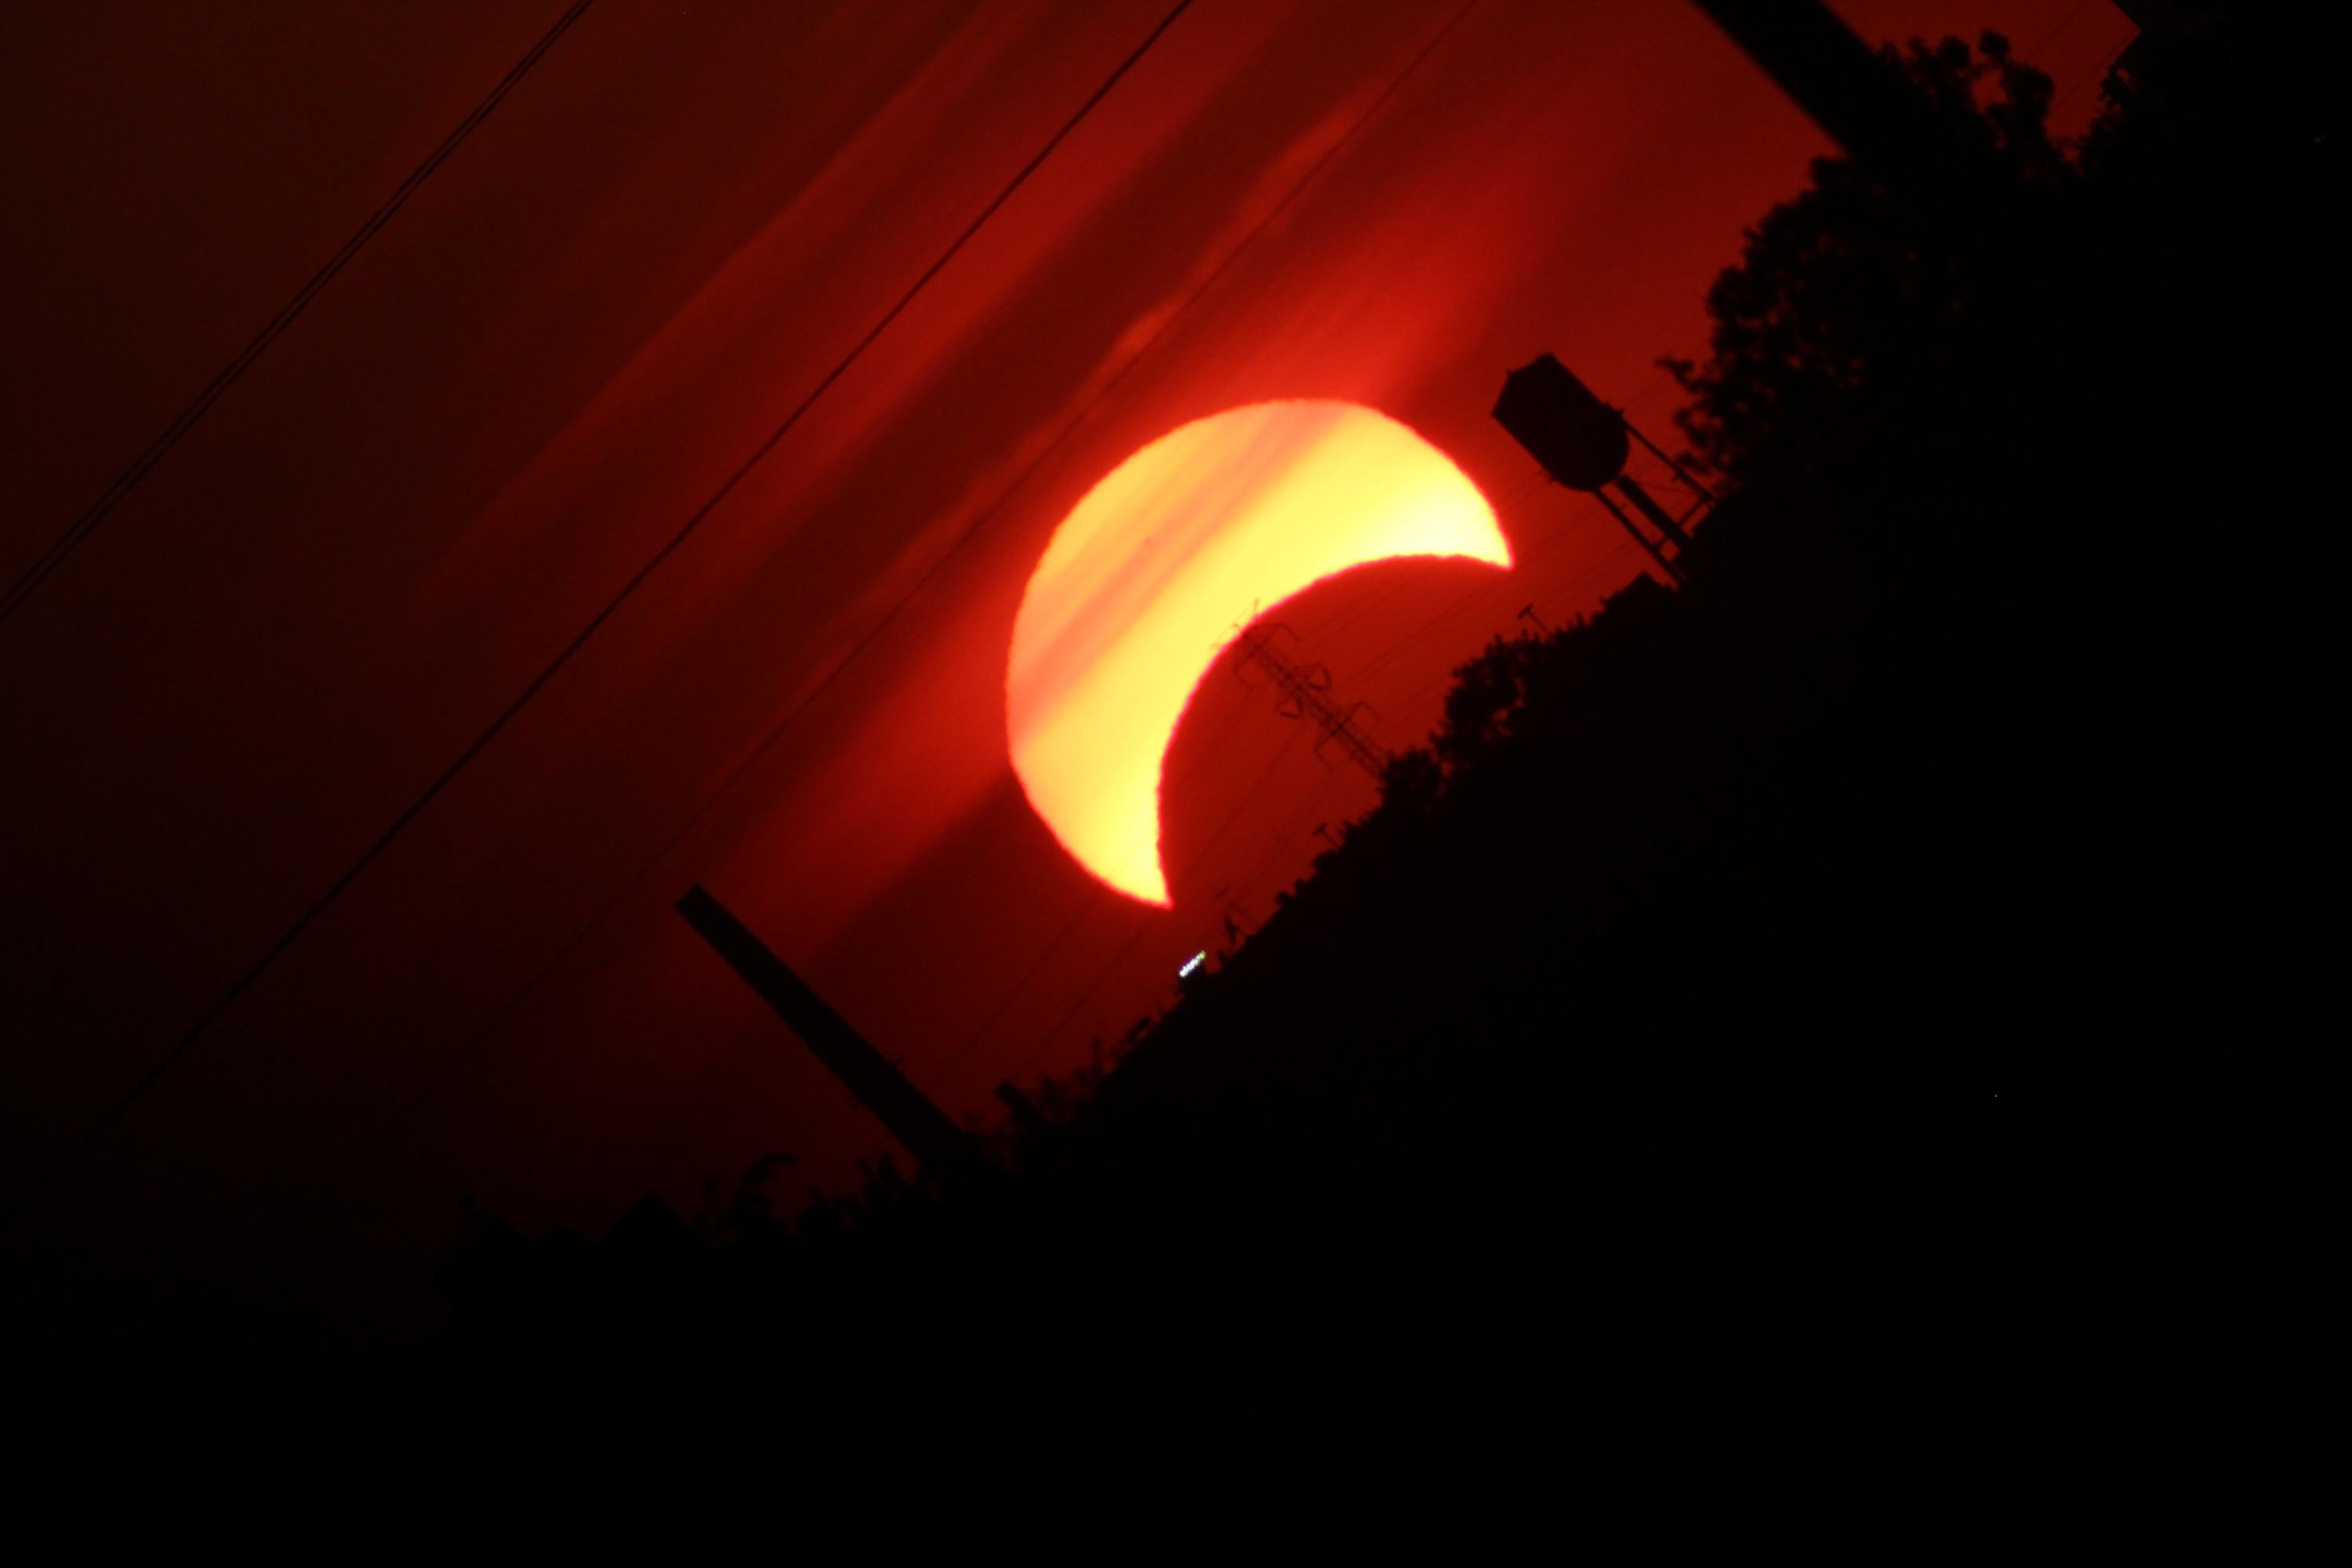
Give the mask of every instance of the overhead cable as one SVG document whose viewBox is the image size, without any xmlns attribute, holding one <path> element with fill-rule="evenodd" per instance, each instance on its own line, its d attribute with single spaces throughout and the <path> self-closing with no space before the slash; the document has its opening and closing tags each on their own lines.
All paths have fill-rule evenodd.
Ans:
<svg viewBox="0 0 2352 1568">
<path fill-rule="evenodd" d="M 1341 137 L 1328 146 L 1291 188 L 1158 325 L 1123 366 L 1098 385 L 1087 402 L 962 530 L 818 683 L 782 715 L 634 873 L 409 1101 L 391 1116 L 379 1135 L 415 1114 L 488 1044 L 541 986 L 573 957 L 634 892 L 781 742 L 803 714 L 875 645 L 954 556 L 986 527 L 1061 447 L 1109 397 L 1255 244 L 1271 228 L 1480 3 L 1466 0 L 1433 34 Z M 1172 11 L 1160 30 L 1176 17 Z"/>
<path fill-rule="evenodd" d="M 965 247 L 1193 3 L 1180 0 L 843 358 L 494 719 L 235 983 L 11 1206 L 5 1223 L 14 1224 L 194 1047 L 230 1008 L 488 746 L 658 569 L 668 560 Z"/>
<path fill-rule="evenodd" d="M 0 598 L 0 624 L 5 622 L 40 588 L 69 555 L 143 479 L 262 355 L 487 118 L 593 2 L 577 0 L 489 93 L 197 396 L 66 530 L 24 570 Z"/>
</svg>

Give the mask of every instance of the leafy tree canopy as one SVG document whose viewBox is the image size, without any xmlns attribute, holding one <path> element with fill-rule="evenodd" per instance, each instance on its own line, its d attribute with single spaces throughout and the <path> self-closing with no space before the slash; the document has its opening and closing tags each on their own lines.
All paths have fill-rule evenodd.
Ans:
<svg viewBox="0 0 2352 1568">
<path fill-rule="evenodd" d="M 1810 188 L 1771 210 L 1748 234 L 1742 260 L 1720 275 L 1708 296 L 1713 334 L 1706 361 L 1664 360 L 1693 401 L 1677 417 L 1704 465 L 1742 484 L 1774 477 L 1800 480 L 1818 471 L 1845 437 L 1869 428 L 1872 410 L 1933 374 L 1978 293 L 1971 247 L 1955 243 L 1948 226 L 1906 207 L 1866 171 L 1843 157 L 1816 159 Z M 1902 71 L 1958 144 L 1976 150 L 2009 175 L 2007 194 L 2020 206 L 2043 205 L 2077 182 L 2078 166 L 2047 131 L 2052 80 L 2014 58 L 2002 36 L 1987 31 L 1975 49 L 1958 38 L 1880 51 L 1886 68 Z M 2004 225 L 2023 214 L 1999 214 Z"/>
</svg>

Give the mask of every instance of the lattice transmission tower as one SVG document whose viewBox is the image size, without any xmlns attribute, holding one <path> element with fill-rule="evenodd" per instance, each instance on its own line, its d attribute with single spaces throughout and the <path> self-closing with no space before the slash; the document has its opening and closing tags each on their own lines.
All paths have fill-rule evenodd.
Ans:
<svg viewBox="0 0 2352 1568">
<path fill-rule="evenodd" d="M 1365 736 L 1355 725 L 1355 715 L 1370 707 L 1361 701 L 1339 709 L 1328 698 L 1333 682 L 1328 668 L 1320 664 L 1300 664 L 1289 659 L 1273 646 L 1276 633 L 1292 637 L 1286 626 L 1277 623 L 1246 629 L 1237 640 L 1242 654 L 1237 675 L 1252 665 L 1265 673 L 1280 694 L 1279 711 L 1286 717 L 1309 720 L 1323 732 L 1316 750 L 1336 744 L 1355 763 L 1378 781 L 1390 759 L 1389 753 Z"/>
</svg>

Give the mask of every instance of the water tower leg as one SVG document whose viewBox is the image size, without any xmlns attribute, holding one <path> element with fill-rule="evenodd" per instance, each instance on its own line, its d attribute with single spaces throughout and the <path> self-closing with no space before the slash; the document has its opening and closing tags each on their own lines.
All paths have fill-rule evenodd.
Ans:
<svg viewBox="0 0 2352 1568">
<path fill-rule="evenodd" d="M 1656 562 L 1671 581 L 1678 584 L 1687 582 L 1685 574 L 1675 563 L 1664 554 L 1658 542 L 1651 539 L 1603 490 L 1591 491 L 1625 530 Z"/>
</svg>

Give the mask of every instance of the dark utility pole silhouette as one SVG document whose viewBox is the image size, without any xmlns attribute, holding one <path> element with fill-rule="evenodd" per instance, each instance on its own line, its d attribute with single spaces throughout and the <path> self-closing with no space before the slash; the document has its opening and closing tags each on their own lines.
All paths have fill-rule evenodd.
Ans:
<svg viewBox="0 0 2352 1568">
<path fill-rule="evenodd" d="M 1811 119 L 1857 162 L 1898 190 L 1942 200 L 1986 183 L 1993 172 L 1986 161 L 1946 132 L 1927 101 L 1906 89 L 1899 73 L 1886 68 L 1830 6 L 1818 0 L 1697 0 L 1700 6 Z"/>
<path fill-rule="evenodd" d="M 1548 353 L 1509 374 L 1492 414 L 1558 483 L 1593 494 L 1675 583 L 1687 581 L 1679 559 L 1690 544 L 1688 527 L 1715 499 L 1679 462 L 1647 438 L 1617 409 L 1601 402 L 1554 356 Z M 1624 469 L 1635 440 L 1664 462 L 1696 499 L 1679 517 L 1671 512 Z M 1654 533 L 1643 531 L 1609 492 L 1611 486 L 1647 521 Z"/>
<path fill-rule="evenodd" d="M 1367 706 L 1360 701 L 1344 710 L 1335 708 L 1325 697 L 1332 686 L 1328 669 L 1321 665 L 1297 665 L 1287 659 L 1272 647 L 1274 632 L 1288 630 L 1278 625 L 1246 630 L 1239 640 L 1244 665 L 1255 665 L 1268 675 L 1282 696 L 1279 710 L 1286 717 L 1311 719 L 1324 733 L 1317 748 L 1336 743 L 1351 761 L 1378 781 L 1389 760 L 1388 754 L 1359 731 L 1353 722 L 1355 714 Z"/>
<path fill-rule="evenodd" d="M 698 883 L 677 902 L 678 912 L 809 1047 L 818 1058 L 923 1166 L 936 1174 L 965 1167 L 982 1158 L 974 1141 Z"/>
</svg>

